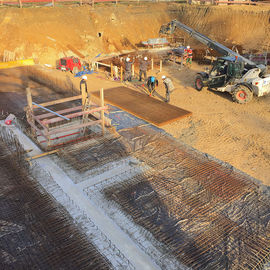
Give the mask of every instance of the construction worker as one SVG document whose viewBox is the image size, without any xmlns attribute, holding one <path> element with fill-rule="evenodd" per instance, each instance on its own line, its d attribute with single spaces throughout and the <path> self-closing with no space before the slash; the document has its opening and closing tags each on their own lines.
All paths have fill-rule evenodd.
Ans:
<svg viewBox="0 0 270 270">
<path fill-rule="evenodd" d="M 82 79 L 80 82 L 80 92 L 82 92 L 82 88 L 83 86 L 85 90 L 88 95 L 87 84 L 87 77 L 88 76 L 84 75 L 83 74 Z"/>
<path fill-rule="evenodd" d="M 132 77 L 132 64 L 134 63 L 134 59 L 132 62 L 131 59 L 128 57 L 127 56 L 125 63 L 125 70 L 124 81 L 127 81 L 125 80 L 131 81 Z"/>
<path fill-rule="evenodd" d="M 147 77 L 147 73 L 146 73 L 148 68 L 149 62 L 148 63 L 148 58 L 145 56 L 144 58 L 140 60 L 140 64 L 139 68 L 140 66 L 139 77 L 139 81 L 143 80 L 142 79 L 142 74 L 144 75 L 144 79 L 145 81 Z"/>
<path fill-rule="evenodd" d="M 157 87 L 158 85 L 158 79 L 157 81 L 156 77 L 152 76 L 149 76 L 147 80 L 147 85 L 149 92 L 150 97 L 152 95 L 154 95 L 156 85 Z"/>
<path fill-rule="evenodd" d="M 192 54 L 193 54 L 192 50 L 189 45 L 185 48 L 187 49 L 184 49 L 184 59 L 186 63 L 186 65 L 191 65 L 192 61 Z"/>
<path fill-rule="evenodd" d="M 163 82 L 165 86 L 166 92 L 166 98 L 165 102 L 170 102 L 170 94 L 175 88 L 172 82 L 172 80 L 164 75 L 162 77 Z"/>
</svg>

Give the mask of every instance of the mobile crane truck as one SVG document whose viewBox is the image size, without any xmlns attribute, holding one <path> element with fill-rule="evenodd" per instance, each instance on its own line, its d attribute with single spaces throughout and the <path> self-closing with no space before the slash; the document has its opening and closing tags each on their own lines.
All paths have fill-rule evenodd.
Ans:
<svg viewBox="0 0 270 270">
<path fill-rule="evenodd" d="M 231 94 L 234 101 L 240 104 L 245 104 L 252 100 L 254 94 L 259 97 L 270 93 L 270 74 L 266 74 L 266 66 L 257 64 L 235 52 L 223 45 L 211 39 L 176 20 L 174 20 L 169 23 L 161 26 L 160 34 L 171 34 L 175 31 L 176 27 L 186 31 L 189 35 L 193 37 L 210 48 L 216 51 L 222 55 L 222 57 L 217 58 L 209 72 L 198 72 L 195 81 L 195 87 L 199 92 L 205 87 L 217 91 L 224 92 L 228 92 Z"/>
</svg>

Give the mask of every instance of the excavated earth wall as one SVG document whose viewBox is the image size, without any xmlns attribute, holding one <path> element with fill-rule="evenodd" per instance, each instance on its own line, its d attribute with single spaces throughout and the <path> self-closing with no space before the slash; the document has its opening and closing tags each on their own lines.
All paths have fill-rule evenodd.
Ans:
<svg viewBox="0 0 270 270">
<path fill-rule="evenodd" d="M 269 35 L 270 31 L 270 8 L 258 6 L 214 6 L 156 3 L 125 4 L 97 5 L 93 8 L 85 5 L 81 7 L 75 6 L 28 8 L 0 8 L 0 60 L 6 50 L 13 51 L 18 59 L 34 57 L 41 63 L 45 63 L 55 65 L 57 59 L 65 55 L 73 55 L 77 51 L 86 56 L 93 57 L 100 53 L 105 54 L 127 50 L 131 50 L 142 41 L 157 37 L 161 25 L 175 18 L 208 36 L 228 46 L 237 45 L 247 50 L 255 50 L 260 51 L 267 50 L 270 45 Z M 201 46 L 192 38 L 185 36 L 187 42 L 194 46 Z M 185 35 L 180 31 L 179 36 Z"/>
</svg>

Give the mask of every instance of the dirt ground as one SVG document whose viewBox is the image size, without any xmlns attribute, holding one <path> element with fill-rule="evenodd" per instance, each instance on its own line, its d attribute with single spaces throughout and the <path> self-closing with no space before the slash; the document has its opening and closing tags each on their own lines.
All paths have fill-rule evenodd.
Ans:
<svg viewBox="0 0 270 270">
<path fill-rule="evenodd" d="M 179 66 L 170 65 L 164 68 L 164 72 L 160 73 L 156 71 L 149 71 L 148 74 L 156 75 L 160 82 L 163 74 L 170 76 L 173 79 L 176 89 L 171 95 L 171 104 L 193 112 L 192 116 L 183 119 L 161 127 L 176 138 L 201 151 L 211 155 L 223 161 L 227 162 L 246 173 L 260 180 L 265 184 L 270 185 L 270 146 L 269 142 L 270 122 L 270 96 L 255 98 L 249 104 L 241 105 L 232 102 L 231 96 L 227 93 L 223 93 L 213 92 L 205 89 L 200 92 L 196 91 L 193 85 L 196 72 L 203 69 L 203 66 L 193 63 L 191 69 L 185 69 L 179 70 Z M 0 71 L 0 101 L 1 111 L 8 112 L 22 112 L 26 102 L 24 94 L 24 87 L 19 85 L 25 84 L 23 69 L 10 69 Z M 101 73 L 88 75 L 88 86 L 91 91 L 96 91 L 102 87 L 105 89 L 121 85 L 121 83 L 109 80 L 104 73 L 100 72 Z M 30 81 L 28 83 L 32 90 L 34 101 L 48 100 L 48 96 L 50 96 L 49 100 L 56 98 L 62 94 L 36 82 Z M 70 78 L 73 82 L 75 87 L 79 87 L 80 78 L 74 78 L 71 73 L 65 73 L 54 70 L 45 69 L 45 71 L 58 80 Z M 165 95 L 165 91 L 161 82 L 157 89 L 157 95 L 153 97 L 164 101 Z M 17 83 L 17 90 L 13 85 Z M 126 86 L 132 87 L 132 83 Z"/>
<path fill-rule="evenodd" d="M 176 69 L 167 70 L 167 74 L 172 77 L 177 88 L 171 95 L 171 104 L 175 105 L 193 112 L 192 116 L 168 125 L 164 126 L 165 130 L 180 140 L 203 152 L 207 153 L 219 159 L 229 163 L 235 167 L 258 179 L 263 181 L 265 184 L 270 185 L 270 145 L 269 141 L 270 127 L 270 96 L 255 98 L 249 104 L 241 105 L 233 102 L 229 93 L 220 93 L 204 89 L 200 92 L 196 91 L 193 83 L 196 73 L 203 68 L 193 63 L 192 70 L 184 69 L 180 71 Z M 164 95 L 164 90 L 160 87 L 159 92 Z"/>
</svg>

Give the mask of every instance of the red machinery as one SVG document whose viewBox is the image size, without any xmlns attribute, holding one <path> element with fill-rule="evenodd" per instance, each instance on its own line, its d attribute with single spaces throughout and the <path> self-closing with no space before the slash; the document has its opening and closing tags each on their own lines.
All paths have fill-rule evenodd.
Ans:
<svg viewBox="0 0 270 270">
<path fill-rule="evenodd" d="M 59 59 L 59 63 L 58 64 L 57 69 L 59 69 L 63 71 L 70 71 L 74 74 L 78 73 L 80 71 L 81 67 L 81 63 L 79 59 L 80 58 L 77 58 L 72 56 L 70 57 L 66 57 Z"/>
</svg>

